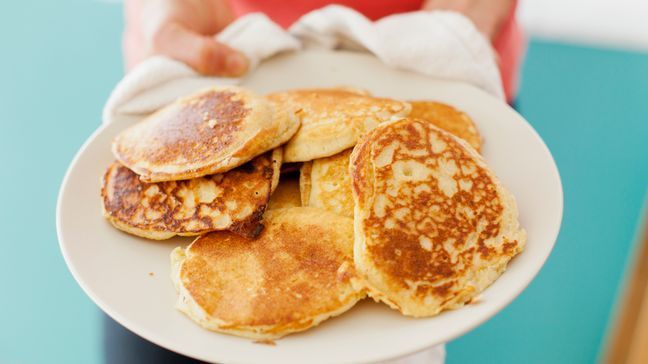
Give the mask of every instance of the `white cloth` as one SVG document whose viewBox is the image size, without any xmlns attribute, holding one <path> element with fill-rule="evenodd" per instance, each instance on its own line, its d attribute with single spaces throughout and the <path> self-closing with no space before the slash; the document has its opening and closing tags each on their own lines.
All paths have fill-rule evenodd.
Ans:
<svg viewBox="0 0 648 364">
<path fill-rule="evenodd" d="M 348 49 L 370 52 L 388 65 L 440 78 L 460 81 L 472 84 L 502 99 L 504 95 L 493 50 L 487 40 L 480 34 L 469 20 L 457 13 L 441 11 L 429 12 L 421 11 L 394 15 L 372 22 L 358 12 L 342 6 L 332 5 L 305 15 L 286 31 L 262 14 L 256 13 L 241 17 L 216 36 L 217 40 L 245 53 L 250 60 L 252 69 L 265 59 L 283 51 L 293 51 L 302 48 Z M 110 122 L 119 115 L 149 113 L 172 101 L 180 91 L 191 92 L 206 78 L 181 62 L 161 56 L 156 56 L 143 61 L 120 81 L 113 91 L 104 108 L 103 122 Z M 445 361 L 445 350 L 442 344 L 430 349 L 399 359 L 386 362 L 392 364 L 439 364 Z M 209 78 L 220 84 L 236 84 L 239 79 L 225 78 Z"/>
<path fill-rule="evenodd" d="M 373 22 L 354 10 L 335 4 L 303 15 L 287 32 L 261 13 L 255 13 L 241 17 L 216 36 L 218 40 L 246 54 L 250 60 L 252 69 L 260 62 L 278 53 L 303 48 L 351 49 L 370 52 L 388 65 L 440 78 L 460 81 L 472 84 L 502 99 L 504 95 L 493 50 L 488 42 L 476 29 L 468 19 L 459 14 L 445 11 L 422 11 L 392 15 Z M 123 78 L 113 91 L 104 108 L 102 121 L 110 122 L 119 114 L 142 114 L 149 113 L 168 103 L 178 95 L 178 91 L 192 92 L 204 77 L 183 63 L 166 57 L 156 56 L 143 61 Z M 220 84 L 236 84 L 239 79 L 225 78 L 209 78 Z"/>
</svg>

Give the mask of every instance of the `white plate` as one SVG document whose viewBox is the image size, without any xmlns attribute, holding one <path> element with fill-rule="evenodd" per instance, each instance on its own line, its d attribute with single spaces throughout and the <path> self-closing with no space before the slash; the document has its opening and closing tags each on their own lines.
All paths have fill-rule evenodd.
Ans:
<svg viewBox="0 0 648 364">
<path fill-rule="evenodd" d="M 259 92 L 299 87 L 348 85 L 367 89 L 376 95 L 404 99 L 428 99 L 444 101 L 467 112 L 475 121 L 485 141 L 483 155 L 491 167 L 517 198 L 521 223 L 528 233 L 527 249 L 512 261 L 506 273 L 483 293 L 483 302 L 426 319 L 412 319 L 404 317 L 383 305 L 366 300 L 342 316 L 326 321 L 319 327 L 279 340 L 276 346 L 260 345 L 248 340 L 206 331 L 174 309 L 176 294 L 170 279 L 169 254 L 173 248 L 190 242 L 189 238 L 178 238 L 163 242 L 155 242 L 130 236 L 111 227 L 101 216 L 100 179 L 111 160 L 110 143 L 114 136 L 133 121 L 124 118 L 99 128 L 82 147 L 69 167 L 60 191 L 57 210 L 57 229 L 61 249 L 70 270 L 81 286 L 102 310 L 131 331 L 163 347 L 201 360 L 234 363 L 252 362 L 277 363 L 370 362 L 398 357 L 450 340 L 469 331 L 493 316 L 511 302 L 535 277 L 550 253 L 560 228 L 563 200 L 560 177 L 550 152 L 533 128 L 518 114 L 504 103 L 472 86 L 440 80 L 389 68 L 371 57 L 354 53 L 311 51 L 278 56 L 264 63 L 244 81 L 243 85 Z"/>
</svg>

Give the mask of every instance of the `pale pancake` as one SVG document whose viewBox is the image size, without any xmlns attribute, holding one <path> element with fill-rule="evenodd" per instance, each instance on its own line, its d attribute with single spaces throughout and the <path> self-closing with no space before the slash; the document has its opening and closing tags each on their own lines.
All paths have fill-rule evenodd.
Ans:
<svg viewBox="0 0 648 364">
<path fill-rule="evenodd" d="M 268 206 L 268 210 L 283 208 L 296 207 L 302 206 L 300 196 L 300 191 L 299 180 L 296 176 L 286 175 L 282 175 L 277 188 L 271 196 Z"/>
<path fill-rule="evenodd" d="M 304 162 L 300 174 L 300 184 L 301 202 L 303 206 L 309 206 L 321 208 L 348 217 L 353 218 L 354 203 L 351 188 L 351 180 L 349 172 L 349 158 L 352 150 L 351 148 L 333 156 L 314 160 L 310 162 Z"/>
<path fill-rule="evenodd" d="M 409 316 L 432 316 L 443 310 L 462 306 L 491 284 L 504 271 L 509 260 L 524 248 L 527 233 L 518 226 L 516 203 L 511 194 L 505 190 L 477 152 L 464 141 L 424 120 L 404 119 L 393 123 L 381 125 L 362 138 L 351 155 L 350 169 L 355 203 L 355 238 L 354 255 L 356 268 L 365 277 L 370 288 L 370 295 Z"/>
<path fill-rule="evenodd" d="M 259 234 L 263 227 L 261 220 L 273 188 L 278 181 L 282 153 L 280 147 L 272 152 L 268 152 L 237 168 L 225 173 L 212 175 L 189 180 L 151 183 L 142 182 L 134 172 L 116 162 L 111 165 L 104 176 L 102 193 L 104 216 L 117 228 L 132 234 L 150 239 L 161 240 L 170 238 L 175 235 L 192 236 L 215 230 L 230 230 L 244 236 L 253 237 Z"/>
<path fill-rule="evenodd" d="M 246 89 L 233 87 L 214 87 L 176 101 L 119 134 L 113 142 L 113 153 L 118 161 L 139 175 L 144 182 L 154 182 L 189 179 L 228 171 L 286 142 L 299 129 L 299 120 L 294 113 Z"/>
<path fill-rule="evenodd" d="M 426 101 L 409 101 L 412 106 L 412 110 L 408 117 L 413 118 L 426 120 L 431 122 L 436 126 L 468 142 L 475 150 L 480 151 L 482 144 L 482 139 L 475 124 L 471 118 L 466 114 L 449 105 L 438 102 Z"/>
<path fill-rule="evenodd" d="M 383 98 L 372 97 L 355 90 L 347 90 L 339 89 L 309 89 L 278 92 L 268 95 L 270 99 L 296 112 L 301 119 L 301 126 L 297 132 L 286 144 L 284 158 L 286 162 L 301 162 L 330 156 L 354 146 L 360 136 L 380 123 L 400 118 L 408 115 L 411 108 L 410 103 Z"/>
<path fill-rule="evenodd" d="M 185 249 L 177 248 L 171 253 L 172 277 L 179 294 L 176 307 L 204 328 L 225 333 L 256 339 L 274 339 L 315 326 L 327 318 L 338 315 L 349 309 L 365 295 L 363 282 L 357 278 L 353 263 L 353 223 L 351 219 L 317 209 L 305 207 L 295 207 L 268 211 L 264 219 L 265 229 L 256 240 L 249 240 L 228 232 L 216 232 L 201 236 Z"/>
</svg>

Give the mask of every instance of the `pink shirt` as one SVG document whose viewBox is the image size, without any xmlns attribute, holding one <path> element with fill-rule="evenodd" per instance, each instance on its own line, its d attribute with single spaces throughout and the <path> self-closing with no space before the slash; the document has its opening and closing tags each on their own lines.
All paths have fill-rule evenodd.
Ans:
<svg viewBox="0 0 648 364">
<path fill-rule="evenodd" d="M 493 46 L 498 55 L 498 63 L 507 100 L 512 101 L 515 97 L 517 90 L 517 80 L 525 43 L 523 35 L 515 20 L 515 10 L 517 6 L 516 0 L 498 36 L 493 42 Z M 287 28 L 302 15 L 310 11 L 315 10 L 333 3 L 333 2 L 325 0 L 231 0 L 231 4 L 235 14 L 239 16 L 252 12 L 263 12 L 280 25 Z M 422 0 L 342 0 L 334 3 L 355 9 L 372 20 L 376 20 L 391 14 L 421 10 Z"/>
</svg>

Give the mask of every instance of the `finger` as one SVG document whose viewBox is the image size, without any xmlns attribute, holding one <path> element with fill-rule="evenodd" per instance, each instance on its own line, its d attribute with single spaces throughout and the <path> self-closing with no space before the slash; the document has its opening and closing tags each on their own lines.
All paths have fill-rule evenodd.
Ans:
<svg viewBox="0 0 648 364">
<path fill-rule="evenodd" d="M 130 27 L 126 27 L 122 39 L 122 47 L 124 59 L 124 64 L 126 71 L 130 71 L 133 67 L 146 58 L 147 54 L 145 48 L 141 46 L 144 42 L 140 34 Z"/>
<path fill-rule="evenodd" d="M 151 53 L 165 55 L 183 62 L 196 70 L 197 72 L 208 75 L 225 76 L 241 76 L 246 72 L 249 66 L 249 62 L 243 54 L 219 42 L 208 36 L 204 36 L 191 31 L 176 23 L 170 23 L 161 27 L 156 33 L 152 41 L 152 48 Z"/>
<path fill-rule="evenodd" d="M 466 0 L 428 0 L 423 2 L 422 9 L 425 10 L 443 10 L 454 11 L 464 13 L 469 6 L 469 2 Z"/>
</svg>

